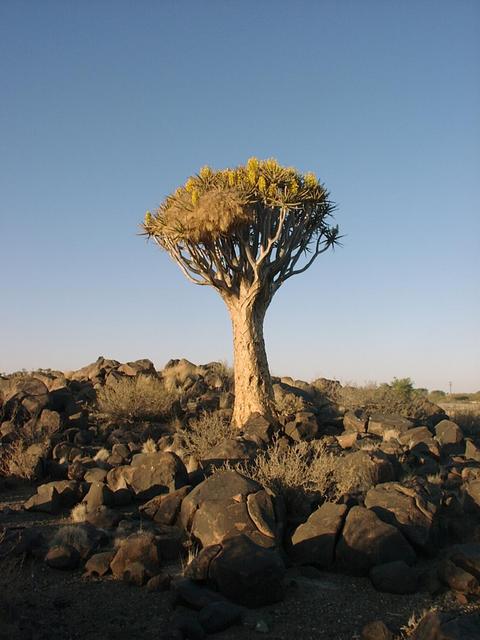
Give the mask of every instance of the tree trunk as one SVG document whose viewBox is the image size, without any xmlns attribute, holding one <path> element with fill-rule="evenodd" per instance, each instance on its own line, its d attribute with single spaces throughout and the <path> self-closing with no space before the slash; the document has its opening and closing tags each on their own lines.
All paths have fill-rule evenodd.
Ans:
<svg viewBox="0 0 480 640">
<path fill-rule="evenodd" d="M 267 359 L 263 335 L 263 324 L 268 303 L 257 296 L 253 301 L 245 299 L 227 303 L 232 321 L 234 348 L 234 383 L 235 399 L 232 420 L 232 424 L 238 428 L 243 426 L 252 413 L 258 412 L 268 419 L 275 419 L 275 413 L 273 389 Z"/>
</svg>

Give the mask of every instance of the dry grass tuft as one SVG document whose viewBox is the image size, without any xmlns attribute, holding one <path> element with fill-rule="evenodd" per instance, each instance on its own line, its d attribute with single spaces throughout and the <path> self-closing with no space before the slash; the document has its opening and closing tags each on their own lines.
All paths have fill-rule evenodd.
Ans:
<svg viewBox="0 0 480 640">
<path fill-rule="evenodd" d="M 72 522 L 77 523 L 82 523 L 86 521 L 87 517 L 87 503 L 81 502 L 72 508 L 70 515 Z"/>
<path fill-rule="evenodd" d="M 81 555 L 88 551 L 91 545 L 87 532 L 84 527 L 79 527 L 75 525 L 67 525 L 60 528 L 53 537 L 50 544 L 50 547 L 68 545 L 77 549 Z"/>
<path fill-rule="evenodd" d="M 156 442 L 151 438 L 149 438 L 143 443 L 142 448 L 142 453 L 154 453 L 158 450 Z"/>
<path fill-rule="evenodd" d="M 208 458 L 211 449 L 227 438 L 233 437 L 237 435 L 237 431 L 231 426 L 229 421 L 223 416 L 215 412 L 211 413 L 204 411 L 199 417 L 191 420 L 187 428 L 183 429 L 181 433 L 185 444 L 185 450 L 199 460 Z"/>
<path fill-rule="evenodd" d="M 126 377 L 102 388 L 97 394 L 97 401 L 100 411 L 113 419 L 120 420 L 134 421 L 164 419 L 171 416 L 178 395 L 173 391 L 167 390 L 163 382 L 157 378 L 145 376 L 137 376 L 133 378 Z"/>
</svg>

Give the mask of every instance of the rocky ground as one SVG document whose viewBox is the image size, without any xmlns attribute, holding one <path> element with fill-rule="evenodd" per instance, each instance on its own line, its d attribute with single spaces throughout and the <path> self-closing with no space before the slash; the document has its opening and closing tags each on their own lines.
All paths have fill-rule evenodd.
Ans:
<svg viewBox="0 0 480 640">
<path fill-rule="evenodd" d="M 412 397 L 353 398 L 337 382 L 320 379 L 311 383 L 285 378 L 273 380 L 280 422 L 272 425 L 257 414 L 237 434 L 227 428 L 233 400 L 229 372 L 217 362 L 202 366 L 174 360 L 158 373 L 148 359 L 124 364 L 101 358 L 90 366 L 68 373 L 46 371 L 0 377 L 0 638 L 202 638 L 214 632 L 217 638 L 241 639 L 256 636 L 380 640 L 411 637 L 420 640 L 480 638 L 480 431 L 465 431 L 434 404 Z"/>
</svg>

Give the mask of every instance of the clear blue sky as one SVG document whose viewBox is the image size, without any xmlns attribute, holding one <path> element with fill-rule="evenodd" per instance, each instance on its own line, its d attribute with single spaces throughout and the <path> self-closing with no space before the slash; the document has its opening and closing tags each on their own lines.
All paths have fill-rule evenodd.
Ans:
<svg viewBox="0 0 480 640">
<path fill-rule="evenodd" d="M 321 375 L 359 383 L 411 376 L 418 386 L 469 391 L 480 390 L 480 227 L 479 204 L 480 150 L 480 3 L 476 0 L 376 0 L 152 1 L 1 0 L 0 5 L 0 230 L 1 238 L 0 371 L 39 367 L 75 369 L 103 355 L 124 361 L 149 356 L 160 368 L 172 356 L 199 362 L 231 358 L 231 332 L 227 313 L 216 292 L 190 284 L 165 254 L 136 234 L 145 210 L 153 208 L 186 177 L 207 163 L 216 168 L 235 165 L 254 155 L 317 172 L 338 204 L 337 220 L 345 236 L 343 248 L 319 258 L 309 271 L 288 281 L 275 298 L 267 315 L 265 334 L 272 373 L 309 379 Z"/>
</svg>

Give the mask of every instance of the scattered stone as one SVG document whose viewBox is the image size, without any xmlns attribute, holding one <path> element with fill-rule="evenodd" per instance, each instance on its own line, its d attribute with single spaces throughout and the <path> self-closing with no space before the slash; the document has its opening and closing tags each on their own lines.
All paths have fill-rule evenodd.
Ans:
<svg viewBox="0 0 480 640">
<path fill-rule="evenodd" d="M 110 565 L 117 551 L 108 551 L 95 554 L 85 563 L 85 571 L 87 576 L 97 578 L 102 577 L 110 572 Z"/>
<path fill-rule="evenodd" d="M 50 549 L 45 557 L 45 561 L 47 565 L 54 569 L 69 570 L 75 569 L 78 567 L 80 560 L 80 555 L 77 549 L 70 545 L 58 545 L 60 546 L 55 546 Z"/>
<path fill-rule="evenodd" d="M 174 525 L 179 514 L 182 501 L 191 489 L 191 485 L 186 486 L 168 494 L 162 494 L 153 498 L 139 508 L 140 513 L 160 524 L 169 525 Z"/>
</svg>

